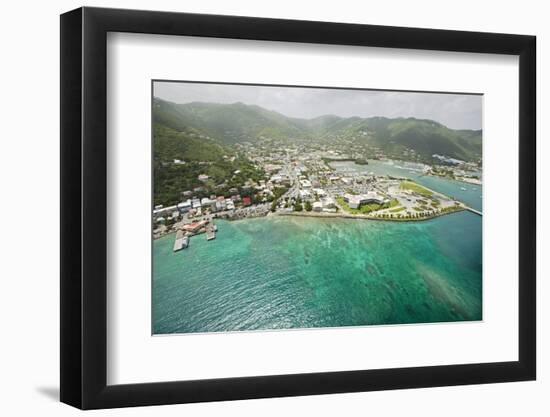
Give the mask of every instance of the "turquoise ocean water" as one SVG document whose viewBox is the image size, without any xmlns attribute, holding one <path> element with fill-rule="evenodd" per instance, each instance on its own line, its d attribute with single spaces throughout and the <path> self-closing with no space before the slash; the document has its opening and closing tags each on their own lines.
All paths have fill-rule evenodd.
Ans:
<svg viewBox="0 0 550 417">
<path fill-rule="evenodd" d="M 421 222 L 402 223 L 348 219 L 325 219 L 276 216 L 238 221 L 217 221 L 219 231 L 215 240 L 208 242 L 204 235 L 192 238 L 188 249 L 173 254 L 173 234 L 156 240 L 153 245 L 153 334 L 324 327 L 482 320 L 482 217 L 468 212 L 461 212 Z M 407 176 L 433 189 L 455 197 L 481 211 L 481 187 L 432 177 L 421 177 L 420 173 L 381 163 L 358 166 L 352 163 L 339 163 L 341 169 L 353 169 Z"/>
</svg>

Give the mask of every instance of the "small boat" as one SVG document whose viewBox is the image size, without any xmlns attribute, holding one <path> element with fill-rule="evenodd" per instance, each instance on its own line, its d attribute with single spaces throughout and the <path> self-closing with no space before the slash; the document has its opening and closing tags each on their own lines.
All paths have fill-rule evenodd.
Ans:
<svg viewBox="0 0 550 417">
<path fill-rule="evenodd" d="M 464 191 L 468 190 L 464 187 L 459 188 L 463 191 Z"/>
</svg>

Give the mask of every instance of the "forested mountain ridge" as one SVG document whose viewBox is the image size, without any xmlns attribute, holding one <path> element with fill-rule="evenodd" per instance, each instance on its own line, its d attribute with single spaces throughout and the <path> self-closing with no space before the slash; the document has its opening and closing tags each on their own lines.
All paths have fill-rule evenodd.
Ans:
<svg viewBox="0 0 550 417">
<path fill-rule="evenodd" d="M 331 115 L 326 115 L 310 119 L 303 119 L 288 117 L 277 112 L 268 110 L 259 106 L 240 103 L 225 104 L 196 102 L 183 104 L 177 104 L 154 97 L 153 108 L 153 122 L 177 131 L 186 131 L 192 129 L 221 144 L 230 146 L 242 142 L 253 142 L 263 138 L 281 139 L 292 141 L 316 141 L 328 143 L 335 140 L 347 140 L 369 144 L 383 149 L 406 148 L 426 157 L 436 154 L 440 154 L 468 161 L 480 160 L 482 149 L 482 130 L 454 130 L 432 120 L 410 118 L 362 117 L 351 117 L 347 118 Z"/>
</svg>

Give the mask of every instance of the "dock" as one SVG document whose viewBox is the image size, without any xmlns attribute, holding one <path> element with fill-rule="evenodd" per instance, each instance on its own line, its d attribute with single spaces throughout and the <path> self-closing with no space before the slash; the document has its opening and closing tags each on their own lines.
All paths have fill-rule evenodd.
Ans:
<svg viewBox="0 0 550 417">
<path fill-rule="evenodd" d="M 210 223 L 205 227 L 207 242 L 216 238 L 216 232 L 217 228 L 214 224 Z"/>
<path fill-rule="evenodd" d="M 190 242 L 190 237 L 205 233 L 208 241 L 216 239 L 217 226 L 211 222 L 205 221 L 201 221 L 199 222 L 189 223 L 182 226 L 177 230 L 173 248 L 173 252 L 177 252 L 188 247 Z"/>
<path fill-rule="evenodd" d="M 480 216 L 482 216 L 483 215 L 481 211 L 476 210 L 470 207 L 465 207 L 465 209 Z"/>
<path fill-rule="evenodd" d="M 174 243 L 173 250 L 175 252 L 179 251 L 188 247 L 189 241 L 189 239 L 185 232 L 181 230 L 178 230 L 176 234 L 176 238 Z"/>
</svg>

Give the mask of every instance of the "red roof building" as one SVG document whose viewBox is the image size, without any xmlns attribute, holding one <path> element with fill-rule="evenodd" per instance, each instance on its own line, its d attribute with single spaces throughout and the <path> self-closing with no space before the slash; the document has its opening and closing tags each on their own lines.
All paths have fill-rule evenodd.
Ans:
<svg viewBox="0 0 550 417">
<path fill-rule="evenodd" d="M 252 205 L 251 204 L 251 198 L 247 196 L 245 197 L 243 197 L 242 202 L 243 200 L 243 205 L 246 206 Z"/>
<path fill-rule="evenodd" d="M 185 231 L 189 232 L 194 233 L 198 232 L 201 228 L 205 226 L 208 223 L 205 221 L 199 221 L 201 222 L 192 223 L 183 225 L 182 229 Z"/>
</svg>

